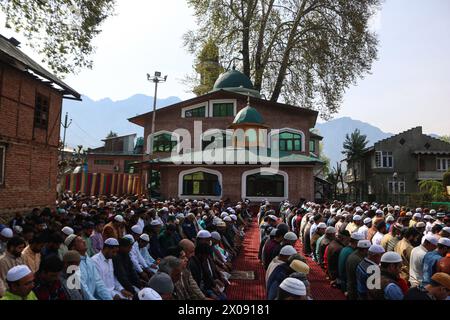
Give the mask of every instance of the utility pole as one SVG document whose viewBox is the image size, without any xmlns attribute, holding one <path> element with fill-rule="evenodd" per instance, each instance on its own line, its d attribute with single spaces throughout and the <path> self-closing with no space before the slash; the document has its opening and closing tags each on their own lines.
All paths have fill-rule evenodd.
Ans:
<svg viewBox="0 0 450 320">
<path fill-rule="evenodd" d="M 166 82 L 167 79 L 167 75 L 163 77 L 161 76 L 161 72 L 156 71 L 153 77 L 149 74 L 147 74 L 147 80 L 152 82 L 155 83 L 155 88 L 153 105 L 152 126 L 151 131 L 151 135 L 152 139 L 155 131 L 155 121 L 156 113 L 157 93 L 158 83 L 162 83 Z M 153 154 L 153 150 L 149 150 L 149 154 Z"/>
<path fill-rule="evenodd" d="M 71 125 L 72 121 L 72 118 L 68 124 L 68 112 L 66 112 L 64 124 L 62 124 L 62 125 L 64 129 L 63 138 L 62 155 L 62 160 L 64 160 L 65 153 L 64 152 L 65 145 L 66 133 L 66 129 Z"/>
</svg>

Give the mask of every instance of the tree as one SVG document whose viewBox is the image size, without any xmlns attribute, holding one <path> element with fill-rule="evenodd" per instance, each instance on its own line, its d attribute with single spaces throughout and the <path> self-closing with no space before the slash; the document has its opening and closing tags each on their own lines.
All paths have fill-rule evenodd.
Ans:
<svg viewBox="0 0 450 320">
<path fill-rule="evenodd" d="M 439 138 L 443 141 L 444 141 L 448 143 L 450 143 L 450 135 L 444 135 L 440 137 Z"/>
<path fill-rule="evenodd" d="M 93 38 L 101 32 L 100 26 L 104 20 L 113 14 L 115 0 L 41 0 L 35 1 L 13 0 L 0 0 L 0 8 L 6 15 L 5 27 L 12 28 L 18 33 L 22 33 L 27 39 L 30 46 L 45 57 L 43 61 L 59 76 L 76 71 L 80 68 L 92 67 L 90 56 L 94 51 L 92 43 Z"/>
<path fill-rule="evenodd" d="M 357 179 L 357 163 L 363 159 L 364 152 L 368 143 L 367 136 L 362 134 L 359 129 L 354 129 L 356 130 L 349 135 L 347 132 L 343 145 L 343 149 L 342 153 L 346 156 L 346 161 L 348 165 L 352 167 L 354 181 L 353 185 L 355 190 L 355 198 L 359 191 Z"/>
<path fill-rule="evenodd" d="M 118 137 L 118 134 L 115 132 L 114 132 L 111 130 L 108 134 L 106 138 L 109 138 Z"/>
<path fill-rule="evenodd" d="M 443 185 L 440 181 L 432 180 L 424 180 L 419 182 L 419 187 L 421 191 L 426 193 L 433 201 L 440 201 L 445 199 L 445 190 Z"/>
<path fill-rule="evenodd" d="M 219 76 L 223 71 L 223 69 L 219 62 L 219 50 L 217 46 L 214 41 L 210 37 L 205 43 L 197 58 L 195 69 L 199 76 L 199 82 L 195 81 L 198 85 L 192 91 L 198 96 L 208 93 L 212 90 L 215 82 Z"/>
<path fill-rule="evenodd" d="M 211 38 L 217 43 L 225 66 L 233 59 L 241 60 L 243 73 L 252 78 L 255 88 L 272 101 L 277 101 L 281 98 L 287 103 L 300 103 L 303 107 L 321 110 L 321 117 L 327 119 L 338 111 L 345 89 L 371 69 L 372 62 L 376 59 L 378 42 L 376 34 L 369 29 L 370 19 L 380 8 L 380 0 L 337 1 L 333 0 L 248 0 L 244 1 L 222 0 L 187 0 L 197 19 L 198 28 L 185 33 L 185 45 L 191 53 L 199 51 L 204 39 Z"/>
<path fill-rule="evenodd" d="M 325 176 L 329 174 L 330 170 L 330 160 L 323 152 L 323 144 L 321 141 L 319 144 L 319 156 L 322 161 L 324 161 L 324 165 L 322 171 Z"/>
</svg>

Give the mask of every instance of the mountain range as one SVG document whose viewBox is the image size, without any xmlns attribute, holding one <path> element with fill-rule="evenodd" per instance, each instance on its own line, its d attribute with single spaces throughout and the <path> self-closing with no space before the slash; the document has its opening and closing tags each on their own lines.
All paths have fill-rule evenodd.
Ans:
<svg viewBox="0 0 450 320">
<path fill-rule="evenodd" d="M 98 147 L 103 145 L 102 139 L 104 139 L 111 130 L 121 135 L 136 133 L 138 137 L 143 136 L 143 128 L 134 124 L 130 123 L 127 119 L 134 116 L 151 111 L 153 104 L 153 97 L 140 94 L 136 94 L 125 100 L 113 101 L 108 98 L 95 101 L 86 96 L 82 97 L 82 102 L 70 100 L 65 100 L 63 106 L 63 116 L 67 111 L 72 122 L 66 133 L 66 145 L 72 147 L 82 144 L 85 148 L 90 147 Z M 384 132 L 375 126 L 368 123 L 353 119 L 349 117 L 341 117 L 322 123 L 317 123 L 316 128 L 319 134 L 323 136 L 323 154 L 329 158 L 331 167 L 335 166 L 337 161 L 343 160 L 342 147 L 346 134 L 358 129 L 367 136 L 369 142 L 368 147 L 372 145 L 379 140 L 387 138 L 393 135 L 392 133 Z M 167 98 L 157 100 L 157 109 L 181 101 L 178 97 L 171 96 Z"/>
</svg>

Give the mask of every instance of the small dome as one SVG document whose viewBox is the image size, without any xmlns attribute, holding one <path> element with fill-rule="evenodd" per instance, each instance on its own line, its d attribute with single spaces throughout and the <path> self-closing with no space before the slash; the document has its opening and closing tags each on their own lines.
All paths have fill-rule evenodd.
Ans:
<svg viewBox="0 0 450 320">
<path fill-rule="evenodd" d="M 235 117 L 233 124 L 242 124 L 246 123 L 257 124 L 263 124 L 264 122 L 262 117 L 258 111 L 254 108 L 250 106 L 246 106 L 246 107 L 240 110 Z"/>
<path fill-rule="evenodd" d="M 261 97 L 259 91 L 255 90 L 252 82 L 246 75 L 239 71 L 233 68 L 233 69 L 221 74 L 216 81 L 212 90 L 213 91 L 221 90 L 225 90 L 234 92 L 259 98 Z"/>
<path fill-rule="evenodd" d="M 250 79 L 245 75 L 239 71 L 232 69 L 232 70 L 222 73 L 216 81 L 213 88 L 214 90 L 230 88 L 244 88 L 254 90 L 254 87 Z"/>
</svg>

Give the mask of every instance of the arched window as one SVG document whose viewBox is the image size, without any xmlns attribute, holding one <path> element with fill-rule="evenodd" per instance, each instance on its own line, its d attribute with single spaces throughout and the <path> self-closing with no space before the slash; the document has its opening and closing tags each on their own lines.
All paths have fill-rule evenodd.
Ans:
<svg viewBox="0 0 450 320">
<path fill-rule="evenodd" d="M 167 133 L 160 133 L 162 134 L 157 134 L 153 139 L 153 152 L 171 152 L 176 145 L 177 145 L 177 141 L 172 141 L 172 137 L 171 134 Z"/>
<path fill-rule="evenodd" d="M 284 197 L 285 193 L 285 185 L 284 176 L 277 174 L 267 175 L 263 175 L 261 173 L 257 173 L 246 176 L 246 197 Z"/>
<path fill-rule="evenodd" d="M 284 132 L 279 134 L 279 150 L 282 151 L 302 151 L 302 138 L 301 134 L 294 133 L 290 132 Z"/>
<path fill-rule="evenodd" d="M 197 171 L 189 173 L 182 175 L 182 195 L 187 196 L 220 196 L 221 192 L 221 187 L 218 175 L 202 171 Z"/>
</svg>

